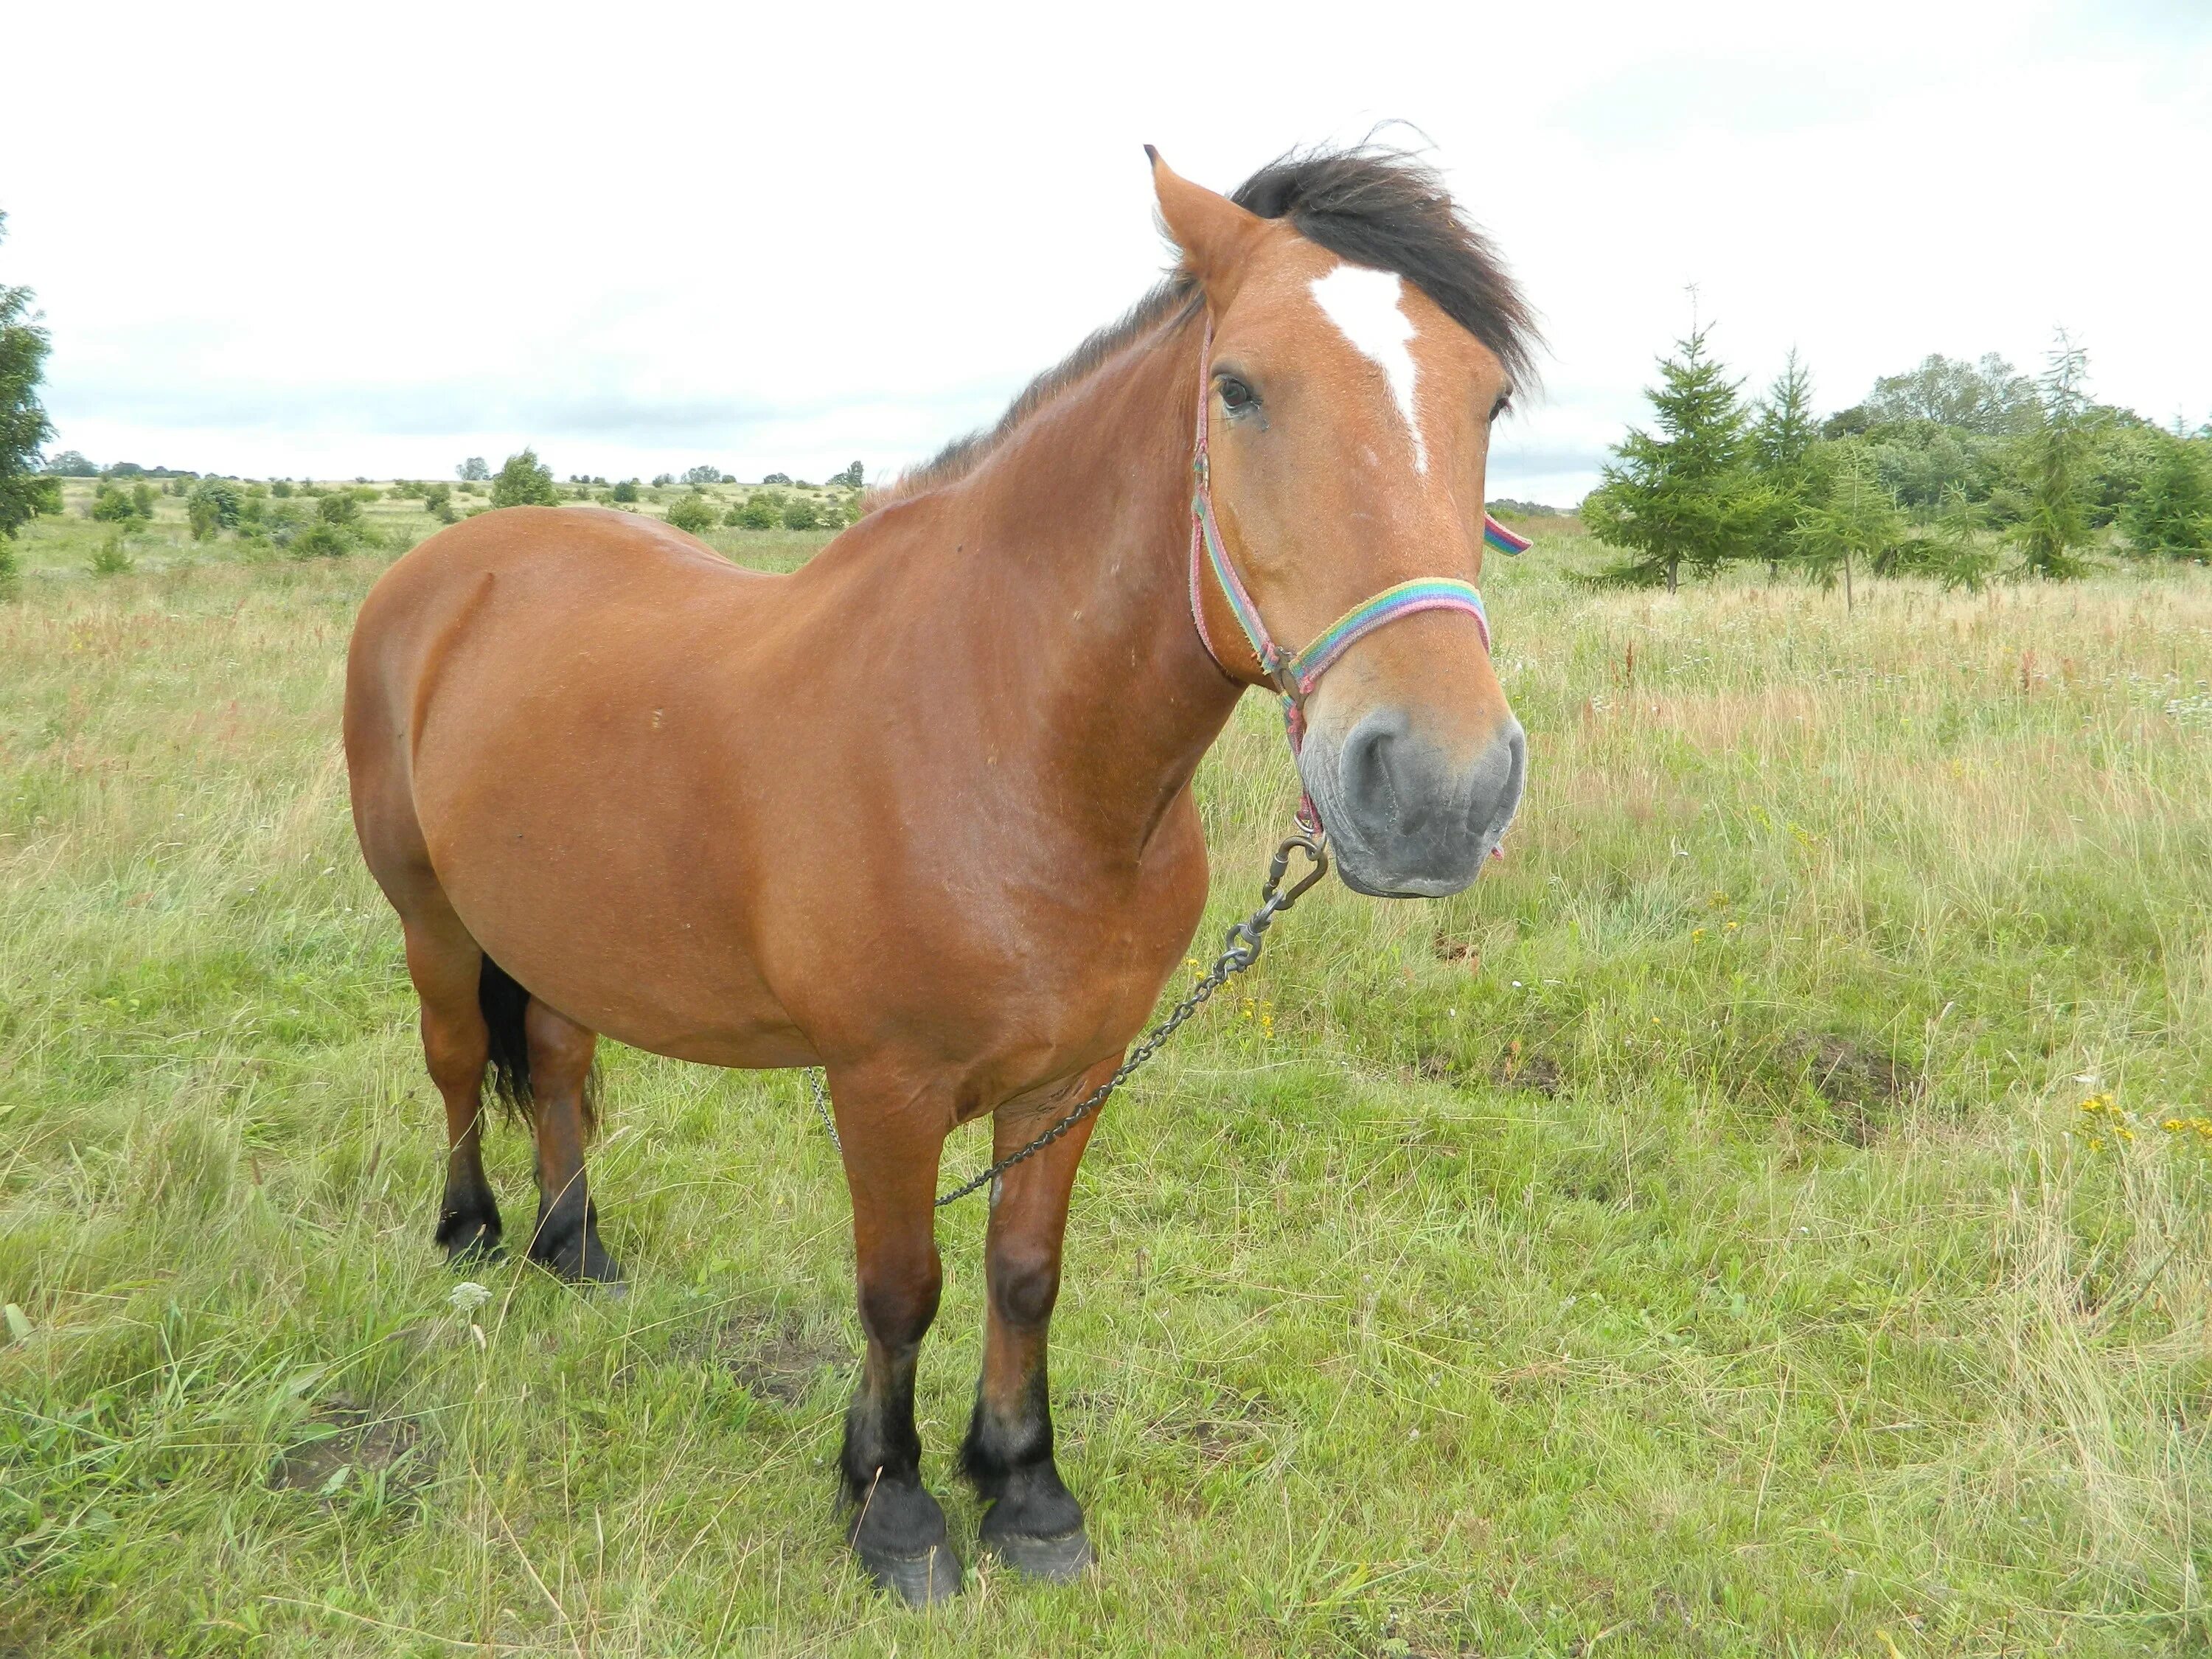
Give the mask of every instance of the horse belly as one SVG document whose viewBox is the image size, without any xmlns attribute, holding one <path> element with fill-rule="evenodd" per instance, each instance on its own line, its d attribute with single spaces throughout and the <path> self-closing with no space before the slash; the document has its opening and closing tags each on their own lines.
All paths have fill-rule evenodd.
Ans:
<svg viewBox="0 0 2212 1659">
<path fill-rule="evenodd" d="M 714 641 L 697 607 L 647 581 L 613 593 L 587 580 L 556 592 L 544 564 L 524 577 L 528 601 L 483 620 L 426 675 L 410 766 L 414 808 L 437 880 L 471 934 L 518 983 L 576 1022 L 631 1045 L 678 1058 L 738 1067 L 802 1065 L 814 1057 L 757 963 L 744 896 L 745 827 L 717 802 L 711 774 L 729 706 L 710 669 Z"/>
</svg>

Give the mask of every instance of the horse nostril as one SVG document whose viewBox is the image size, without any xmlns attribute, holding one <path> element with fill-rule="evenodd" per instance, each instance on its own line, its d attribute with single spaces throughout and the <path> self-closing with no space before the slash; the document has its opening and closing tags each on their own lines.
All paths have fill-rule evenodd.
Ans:
<svg viewBox="0 0 2212 1659">
<path fill-rule="evenodd" d="M 1525 733 L 1516 719 L 1477 763 L 1473 771 L 1468 801 L 1470 826 L 1477 835 L 1489 838 L 1503 834 L 1519 802 L 1525 778 L 1526 745 Z"/>
<path fill-rule="evenodd" d="M 1391 711 L 1372 714 L 1361 720 L 1344 744 L 1340 758 L 1340 777 L 1346 805 L 1364 825 L 1373 827 L 1398 823 L 1402 815 L 1401 794 L 1392 772 L 1393 749 L 1405 732 L 1404 715 Z"/>
</svg>

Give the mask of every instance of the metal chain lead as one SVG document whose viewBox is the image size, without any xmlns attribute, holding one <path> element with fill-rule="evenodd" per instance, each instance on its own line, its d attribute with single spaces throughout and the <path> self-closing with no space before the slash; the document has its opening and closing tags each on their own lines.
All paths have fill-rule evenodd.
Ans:
<svg viewBox="0 0 2212 1659">
<path fill-rule="evenodd" d="M 1285 912 L 1328 872 L 1328 860 L 1323 837 L 1316 834 L 1293 836 L 1279 844 L 1273 858 L 1257 910 L 1229 929 L 1225 949 L 1191 992 L 1129 1052 L 1114 1074 L 1073 1109 L 1021 1149 L 994 1162 L 969 1181 L 935 1199 L 933 1206 L 940 1209 L 991 1184 L 1006 1171 L 1052 1144 L 1101 1107 L 1118 1086 L 1151 1059 L 1173 1034 L 1230 978 L 1249 969 L 1259 958 L 1263 937 L 1278 916 Z M 823 1070 L 810 1070 L 814 1103 L 834 1146 L 842 1152 L 842 1146 L 828 1101 Z M 1312 867 L 1285 891 L 1281 888 L 1292 852 L 1304 853 Z"/>
</svg>

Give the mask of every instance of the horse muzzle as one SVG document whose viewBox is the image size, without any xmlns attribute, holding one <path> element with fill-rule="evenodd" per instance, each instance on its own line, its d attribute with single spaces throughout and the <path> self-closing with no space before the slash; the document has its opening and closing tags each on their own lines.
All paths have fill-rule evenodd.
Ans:
<svg viewBox="0 0 2212 1659">
<path fill-rule="evenodd" d="M 1443 745 L 1421 735 L 1413 717 L 1403 708 L 1384 708 L 1368 712 L 1345 733 L 1310 731 L 1299 758 L 1303 778 L 1333 842 L 1340 872 L 1353 890 L 1375 897 L 1443 896 L 1470 885 L 1498 845 L 1520 803 L 1526 775 L 1526 740 L 1521 724 L 1510 714 L 1471 757 L 1455 757 Z"/>
</svg>

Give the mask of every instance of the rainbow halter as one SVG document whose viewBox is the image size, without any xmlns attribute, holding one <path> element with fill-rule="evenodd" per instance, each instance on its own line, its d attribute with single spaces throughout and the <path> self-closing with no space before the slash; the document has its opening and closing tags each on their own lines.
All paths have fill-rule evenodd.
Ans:
<svg viewBox="0 0 2212 1659">
<path fill-rule="evenodd" d="M 1475 619 L 1486 653 L 1491 649 L 1491 635 L 1483 600 L 1474 586 L 1454 577 L 1423 577 L 1394 585 L 1352 607 L 1300 652 L 1290 653 L 1276 642 L 1222 544 L 1211 502 L 1209 446 L 1211 323 L 1207 320 L 1201 349 L 1194 445 L 1189 604 L 1200 641 L 1223 673 L 1237 678 L 1216 647 L 1205 621 L 1201 571 L 1209 563 L 1260 667 L 1281 696 L 1287 736 L 1294 756 L 1300 750 L 1304 732 L 1304 705 L 1320 678 L 1360 638 L 1393 622 L 1426 611 L 1449 610 L 1467 612 Z M 1484 544 L 1515 557 L 1533 544 L 1485 514 Z M 1321 830 L 1310 797 L 1300 803 L 1299 817 L 1310 832 Z"/>
</svg>

